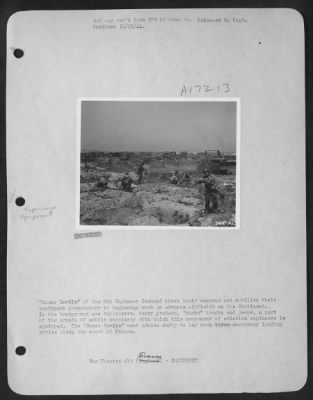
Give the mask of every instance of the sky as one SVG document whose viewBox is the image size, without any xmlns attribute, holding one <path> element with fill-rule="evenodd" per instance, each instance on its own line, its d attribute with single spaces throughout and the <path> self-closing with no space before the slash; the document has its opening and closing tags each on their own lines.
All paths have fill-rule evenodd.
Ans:
<svg viewBox="0 0 313 400">
<path fill-rule="evenodd" d="M 224 152 L 236 152 L 236 103 L 232 101 L 188 101 L 82 101 L 81 126 L 81 151 L 151 151 L 177 151 L 200 152 L 206 150 L 220 150 Z"/>
</svg>

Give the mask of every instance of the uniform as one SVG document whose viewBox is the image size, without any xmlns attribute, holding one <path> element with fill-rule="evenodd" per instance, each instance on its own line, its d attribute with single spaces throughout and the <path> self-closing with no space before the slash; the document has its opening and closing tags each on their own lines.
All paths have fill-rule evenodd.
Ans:
<svg viewBox="0 0 313 400">
<path fill-rule="evenodd" d="M 107 179 L 103 177 L 101 177 L 98 181 L 97 183 L 97 187 L 100 189 L 104 190 L 107 189 L 108 183 Z"/>
<path fill-rule="evenodd" d="M 143 161 L 141 161 L 137 169 L 138 179 L 138 183 L 141 183 L 143 178 L 144 169 L 144 165 Z"/>
<path fill-rule="evenodd" d="M 130 192 L 132 191 L 132 182 L 133 182 L 132 178 L 128 175 L 127 174 L 123 176 L 121 180 L 121 183 L 123 190 Z"/>
<path fill-rule="evenodd" d="M 175 184 L 175 185 L 178 184 L 178 173 L 176 170 L 175 174 L 173 174 L 170 178 L 170 183 Z"/>
<path fill-rule="evenodd" d="M 210 206 L 212 202 L 212 208 L 214 212 L 218 209 L 217 194 L 218 193 L 215 187 L 215 180 L 214 176 L 208 173 L 204 173 L 203 177 L 199 179 L 199 183 L 203 183 L 205 191 L 204 196 L 204 207 L 206 211 L 210 211 Z"/>
</svg>

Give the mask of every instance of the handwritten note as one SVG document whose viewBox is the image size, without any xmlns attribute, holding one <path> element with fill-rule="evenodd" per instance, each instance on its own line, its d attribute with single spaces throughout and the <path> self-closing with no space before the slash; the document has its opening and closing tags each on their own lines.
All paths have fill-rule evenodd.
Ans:
<svg viewBox="0 0 313 400">
<path fill-rule="evenodd" d="M 225 94 L 230 92 L 231 88 L 230 83 L 226 82 L 222 82 L 224 83 L 213 84 L 209 84 L 209 83 L 193 85 L 187 86 L 189 85 L 183 85 L 180 92 L 180 96 L 184 96 L 201 95 L 199 94 L 205 95 L 213 93 L 223 93 Z"/>
<path fill-rule="evenodd" d="M 53 216 L 56 209 L 56 206 L 47 207 L 24 207 L 23 212 L 20 216 L 20 217 L 24 222 L 33 221 L 40 219 L 52 217 Z"/>
</svg>

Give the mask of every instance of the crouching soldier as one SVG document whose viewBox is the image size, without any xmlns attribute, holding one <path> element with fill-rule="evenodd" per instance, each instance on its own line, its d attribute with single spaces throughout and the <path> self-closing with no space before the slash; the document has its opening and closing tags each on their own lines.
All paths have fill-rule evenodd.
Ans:
<svg viewBox="0 0 313 400">
<path fill-rule="evenodd" d="M 176 172 L 171 174 L 173 175 L 170 177 L 170 183 L 173 184 L 177 185 L 178 183 L 178 179 L 179 181 L 178 177 L 179 171 L 174 171 Z"/>
<path fill-rule="evenodd" d="M 129 173 L 125 173 L 123 177 L 121 179 L 121 185 L 123 190 L 126 191 L 131 192 L 132 190 L 132 185 L 133 181 L 131 177 L 130 178 Z"/>
<path fill-rule="evenodd" d="M 97 182 L 97 188 L 102 190 L 106 190 L 108 185 L 108 181 L 106 177 L 101 177 Z"/>
<path fill-rule="evenodd" d="M 185 173 L 184 174 L 181 181 L 182 183 L 186 183 L 186 184 L 190 182 L 191 180 L 190 176 L 187 172 Z"/>
</svg>

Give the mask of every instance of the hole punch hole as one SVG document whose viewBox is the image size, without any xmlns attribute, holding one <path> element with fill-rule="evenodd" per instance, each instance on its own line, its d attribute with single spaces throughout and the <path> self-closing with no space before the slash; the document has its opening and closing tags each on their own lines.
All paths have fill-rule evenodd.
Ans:
<svg viewBox="0 0 313 400">
<path fill-rule="evenodd" d="M 21 207 L 22 206 L 25 204 L 25 199 L 22 197 L 18 197 L 15 202 L 17 206 Z"/>
<path fill-rule="evenodd" d="M 14 49 L 13 53 L 16 59 L 17 57 L 18 59 L 23 57 L 24 55 L 24 51 L 22 49 L 16 48 L 18 49 Z"/>
<path fill-rule="evenodd" d="M 17 355 L 21 356 L 25 354 L 26 352 L 26 348 L 23 346 L 19 346 L 17 347 L 16 347 L 15 351 Z"/>
</svg>

